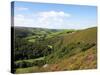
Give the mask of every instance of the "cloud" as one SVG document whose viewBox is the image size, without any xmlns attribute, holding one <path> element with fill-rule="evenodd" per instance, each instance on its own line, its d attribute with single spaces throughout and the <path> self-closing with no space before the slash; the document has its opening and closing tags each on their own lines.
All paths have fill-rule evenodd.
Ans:
<svg viewBox="0 0 100 75">
<path fill-rule="evenodd" d="M 15 7 L 15 9 L 20 11 L 27 10 L 30 8 L 24 7 Z"/>
<path fill-rule="evenodd" d="M 56 12 L 58 11 L 49 11 L 47 12 L 41 12 L 37 13 L 38 18 L 37 21 L 38 19 L 38 24 L 44 26 L 48 28 L 61 27 L 62 27 L 63 23 L 64 23 L 65 19 L 71 17 L 71 15 L 62 11 Z"/>
<path fill-rule="evenodd" d="M 62 11 L 57 12 L 59 11 L 49 11 L 47 12 L 43 12 L 33 13 L 28 16 L 24 15 L 19 14 L 15 16 L 15 26 L 21 26 L 34 27 L 49 28 L 54 28 L 52 29 L 57 28 L 59 28 L 57 29 L 64 27 L 66 19 L 70 18 L 72 16 L 68 13 L 66 13 Z M 33 16 L 31 18 L 29 16 Z"/>
<path fill-rule="evenodd" d="M 16 15 L 14 18 L 14 25 L 17 26 L 26 26 L 27 27 L 33 25 L 33 19 L 29 18 L 26 18 L 26 16 L 19 14 L 20 15 Z"/>
<path fill-rule="evenodd" d="M 19 14 L 15 17 L 20 18 L 24 18 L 24 15 Z"/>
<path fill-rule="evenodd" d="M 58 11 L 50 11 L 46 12 L 42 12 L 38 13 L 39 16 L 46 17 L 70 17 L 71 15 L 67 13 L 65 13 L 62 11 L 56 12 Z"/>
</svg>

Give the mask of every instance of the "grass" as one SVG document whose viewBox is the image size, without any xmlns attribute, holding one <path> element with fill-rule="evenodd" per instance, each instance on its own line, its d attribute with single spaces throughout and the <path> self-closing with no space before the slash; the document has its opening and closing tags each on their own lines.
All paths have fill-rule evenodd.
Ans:
<svg viewBox="0 0 100 75">
<path fill-rule="evenodd" d="M 29 39 L 31 40 L 27 40 L 30 42 L 35 42 L 35 39 Z"/>
<path fill-rule="evenodd" d="M 23 61 L 29 62 L 32 62 L 38 60 L 44 60 L 45 57 L 42 57 L 33 59 L 23 60 Z M 22 61 L 22 60 L 18 60 L 18 61 L 15 62 L 17 63 L 22 62 Z"/>
<path fill-rule="evenodd" d="M 17 75 L 19 73 L 31 73 L 35 70 L 36 71 L 40 68 L 37 67 L 30 67 L 26 68 L 18 68 L 16 71 Z"/>
<path fill-rule="evenodd" d="M 71 33 L 76 31 L 74 30 L 63 30 L 56 32 L 48 35 L 46 38 L 46 39 L 56 37 L 60 35 L 60 36 L 66 34 Z"/>
</svg>

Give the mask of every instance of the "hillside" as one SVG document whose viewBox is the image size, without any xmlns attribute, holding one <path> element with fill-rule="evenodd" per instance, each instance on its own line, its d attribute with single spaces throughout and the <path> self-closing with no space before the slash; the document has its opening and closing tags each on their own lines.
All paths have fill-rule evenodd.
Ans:
<svg viewBox="0 0 100 75">
<path fill-rule="evenodd" d="M 67 58 L 74 55 L 79 53 L 82 52 L 86 51 L 86 50 L 90 49 L 90 48 L 95 46 L 95 50 L 96 50 L 97 42 L 96 43 L 97 39 L 97 31 L 96 33 L 97 29 L 96 31 L 97 28 L 90 28 L 88 29 L 82 30 L 69 34 L 64 34 L 63 37 L 61 35 L 62 38 L 55 43 L 54 46 L 54 52 L 46 58 L 48 61 L 48 63 L 54 63 L 59 62 L 57 60 L 59 60 L 61 58 L 62 59 L 63 58 Z M 55 41 L 57 39 L 56 37 Z M 56 60 L 54 59 L 58 59 Z"/>
<path fill-rule="evenodd" d="M 16 60 L 15 61 L 15 65 L 16 73 L 23 73 L 36 72 L 53 71 L 57 71 L 74 70 L 89 69 L 93 69 L 97 67 L 97 27 L 92 27 L 94 28 L 90 28 L 81 30 L 65 30 L 47 29 L 29 28 L 17 28 L 16 38 L 15 55 Z M 21 30 L 24 30 L 24 35 L 20 37 L 19 33 L 20 34 L 23 35 L 23 31 Z M 22 41 L 19 46 L 18 40 L 19 41 L 22 40 L 20 41 Z M 25 33 L 26 32 L 28 33 Z"/>
</svg>

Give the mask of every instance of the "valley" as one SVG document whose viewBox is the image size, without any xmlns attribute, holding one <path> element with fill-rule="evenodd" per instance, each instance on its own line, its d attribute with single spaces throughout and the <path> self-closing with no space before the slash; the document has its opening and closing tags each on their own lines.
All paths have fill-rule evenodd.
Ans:
<svg viewBox="0 0 100 75">
<path fill-rule="evenodd" d="M 15 32 L 14 35 L 15 37 L 14 41 L 15 45 L 14 52 L 14 67 L 15 73 L 26 73 L 41 72 L 45 72 L 60 71 L 75 70 L 92 69 L 96 69 L 97 67 L 97 27 L 93 27 L 84 29 L 77 30 L 73 29 L 54 29 L 40 28 L 22 27 L 14 27 Z"/>
</svg>

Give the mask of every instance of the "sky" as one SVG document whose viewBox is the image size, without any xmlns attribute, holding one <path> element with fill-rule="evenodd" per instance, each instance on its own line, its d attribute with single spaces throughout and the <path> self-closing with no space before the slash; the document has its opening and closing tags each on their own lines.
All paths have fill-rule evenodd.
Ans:
<svg viewBox="0 0 100 75">
<path fill-rule="evenodd" d="M 11 7 L 14 7 L 14 16 L 13 14 L 14 18 L 14 26 L 29 27 L 41 28 L 58 29 L 81 29 L 93 27 L 97 26 L 97 7 L 95 6 L 78 5 L 64 4 L 56 4 L 44 3 L 40 3 L 26 2 L 22 2 L 16 1 L 15 3 L 14 1 L 14 6 Z"/>
</svg>

